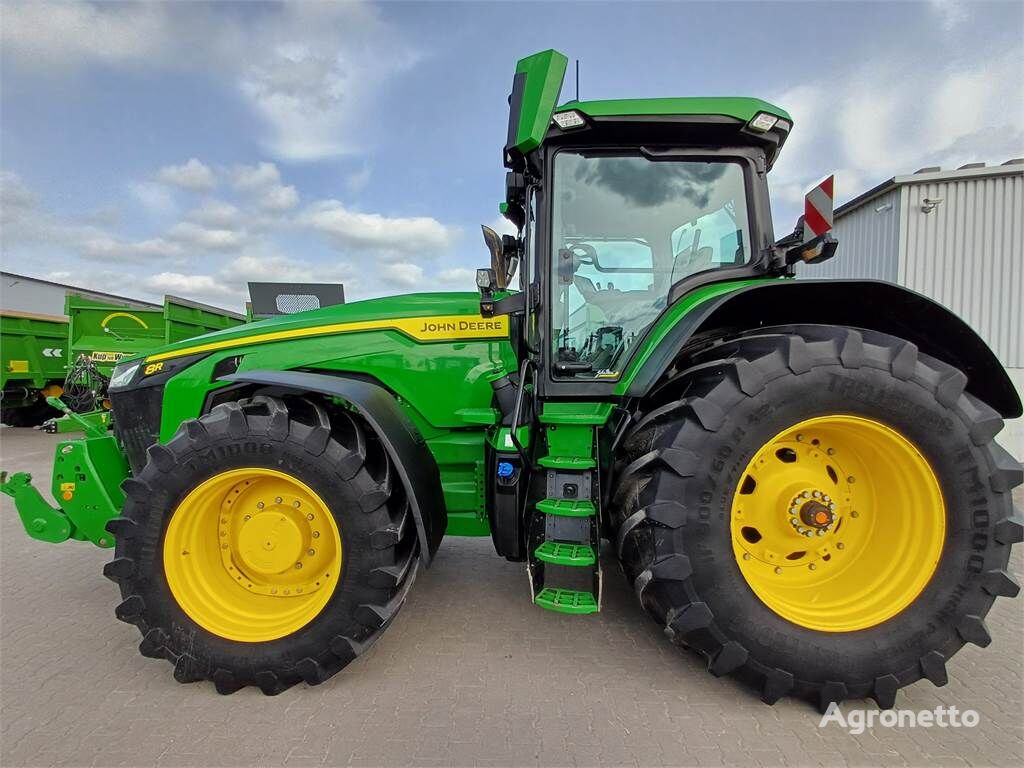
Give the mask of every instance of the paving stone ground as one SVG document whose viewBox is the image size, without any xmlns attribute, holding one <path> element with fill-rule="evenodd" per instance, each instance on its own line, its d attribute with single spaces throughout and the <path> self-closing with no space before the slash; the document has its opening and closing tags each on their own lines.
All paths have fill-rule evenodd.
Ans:
<svg viewBox="0 0 1024 768">
<path fill-rule="evenodd" d="M 313 688 L 300 685 L 272 699 L 250 689 L 221 698 L 208 683 L 181 685 L 172 680 L 170 664 L 139 656 L 137 629 L 113 619 L 117 588 L 100 574 L 109 553 L 83 543 L 46 544 L 27 539 L 6 496 L 0 517 L 0 766 L 208 766 L 372 766 L 665 765 L 808 766 L 911 765 L 934 766 L 1024 765 L 1024 600 L 999 599 L 988 620 L 994 642 L 987 650 L 968 646 L 949 664 L 950 684 L 940 690 L 923 681 L 902 692 L 897 705 L 908 710 L 954 705 L 979 712 L 980 724 L 972 729 L 893 729 L 877 726 L 855 736 L 836 726 L 819 728 L 819 714 L 806 704 L 784 701 L 770 708 L 734 681 L 710 677 L 698 658 L 673 648 L 641 610 L 607 552 L 603 613 L 592 617 L 565 617 L 532 607 L 523 568 L 495 556 L 489 539 L 446 539 L 433 568 L 421 575 L 399 617 L 371 650 L 326 684 Z M 7 470 L 28 470 L 47 488 L 55 437 L 30 430 L 1 429 L 0 463 Z M 874 709 L 873 702 L 849 702 L 844 706 Z M 1019 547 L 1012 566 L 1022 573 Z"/>
</svg>

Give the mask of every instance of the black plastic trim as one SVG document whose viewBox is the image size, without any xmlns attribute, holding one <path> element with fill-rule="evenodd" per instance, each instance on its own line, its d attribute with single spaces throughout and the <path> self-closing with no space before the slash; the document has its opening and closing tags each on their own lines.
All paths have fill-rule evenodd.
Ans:
<svg viewBox="0 0 1024 768">
<path fill-rule="evenodd" d="M 408 492 L 410 505 L 416 524 L 424 565 L 429 565 L 440 544 L 447 526 L 447 515 L 438 467 L 422 435 L 400 409 L 394 397 L 384 388 L 374 383 L 345 376 L 306 372 L 254 370 L 222 377 L 222 381 L 251 383 L 279 388 L 284 391 L 315 392 L 343 399 L 358 411 L 371 427 L 384 446 Z"/>
<path fill-rule="evenodd" d="M 635 376 L 627 393 L 631 397 L 644 397 L 672 364 L 679 352 L 695 334 L 720 329 L 727 334 L 776 325 L 807 324 L 839 325 L 874 330 L 913 342 L 923 352 L 960 369 L 968 376 L 967 391 L 985 402 L 1006 418 L 1019 418 L 1022 414 L 1021 400 L 1005 369 L 981 337 L 963 320 L 944 306 L 918 293 L 892 283 L 868 280 L 780 280 L 745 287 L 704 302 L 680 321 Z"/>
</svg>

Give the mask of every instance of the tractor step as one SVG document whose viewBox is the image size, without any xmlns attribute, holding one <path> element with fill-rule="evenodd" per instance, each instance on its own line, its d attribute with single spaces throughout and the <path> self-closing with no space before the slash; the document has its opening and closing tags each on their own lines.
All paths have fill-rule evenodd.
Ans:
<svg viewBox="0 0 1024 768">
<path fill-rule="evenodd" d="M 596 557 L 592 548 L 589 544 L 572 543 L 553 541 L 545 541 L 533 552 L 536 558 L 550 564 L 566 566 L 593 566 L 596 562 Z"/>
<path fill-rule="evenodd" d="M 542 467 L 550 469 L 556 469 L 570 471 L 579 471 L 593 469 L 597 466 L 595 459 L 587 457 L 561 456 L 548 455 L 539 459 L 538 464 Z"/>
<path fill-rule="evenodd" d="M 549 515 L 568 517 L 592 517 L 596 515 L 596 508 L 593 502 L 586 500 L 560 499 L 552 499 L 548 498 L 537 502 L 536 506 L 539 511 Z"/>
<path fill-rule="evenodd" d="M 544 588 L 534 599 L 535 604 L 548 610 L 569 614 L 591 614 L 599 611 L 598 603 L 593 594 L 589 592 L 555 588 Z"/>
</svg>

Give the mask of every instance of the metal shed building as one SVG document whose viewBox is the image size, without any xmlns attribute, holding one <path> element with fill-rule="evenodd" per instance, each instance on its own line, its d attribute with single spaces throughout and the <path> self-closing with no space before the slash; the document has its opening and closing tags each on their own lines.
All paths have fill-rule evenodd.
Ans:
<svg viewBox="0 0 1024 768">
<path fill-rule="evenodd" d="M 866 278 L 889 280 L 926 295 L 952 309 L 977 330 L 1008 369 L 1019 391 L 1024 392 L 1024 159 L 1014 159 L 1000 165 L 969 164 L 947 172 L 935 167 L 924 168 L 913 174 L 893 177 L 835 209 L 834 229 L 839 245 L 835 258 L 818 266 L 800 268 L 800 274 L 817 277 Z M 1024 420 L 1015 420 L 1001 435 L 1000 441 L 1020 459 L 1024 454 Z"/>
</svg>

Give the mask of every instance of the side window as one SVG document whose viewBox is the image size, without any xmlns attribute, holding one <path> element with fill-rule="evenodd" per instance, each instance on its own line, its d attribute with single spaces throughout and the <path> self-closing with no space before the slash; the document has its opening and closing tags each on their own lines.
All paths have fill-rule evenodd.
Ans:
<svg viewBox="0 0 1024 768">
<path fill-rule="evenodd" d="M 750 256 L 745 177 L 741 163 L 730 160 L 652 159 L 640 156 L 566 150 L 555 154 L 551 207 L 550 342 L 556 373 L 587 378 L 617 379 L 632 348 L 667 305 L 672 285 L 691 274 L 745 264 Z"/>
<path fill-rule="evenodd" d="M 737 225 L 735 204 L 731 202 L 721 208 L 676 228 L 671 235 L 673 263 L 671 284 L 692 274 L 709 269 L 741 265 L 749 258 L 744 240 L 745 218 Z"/>
</svg>

